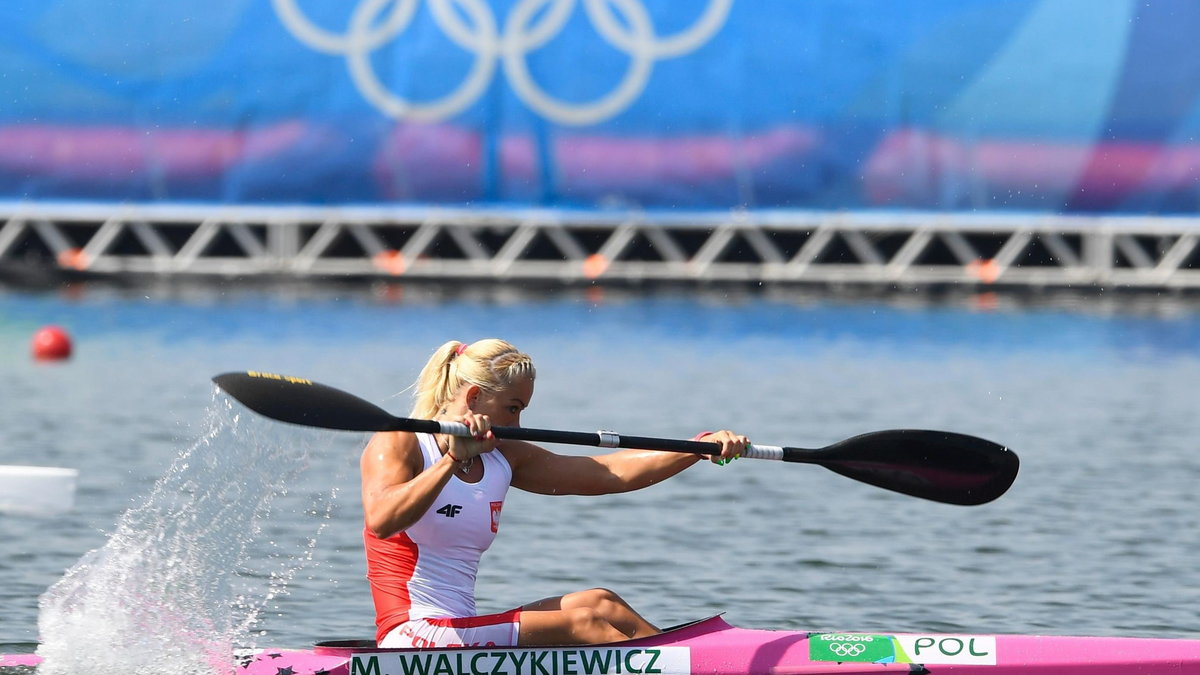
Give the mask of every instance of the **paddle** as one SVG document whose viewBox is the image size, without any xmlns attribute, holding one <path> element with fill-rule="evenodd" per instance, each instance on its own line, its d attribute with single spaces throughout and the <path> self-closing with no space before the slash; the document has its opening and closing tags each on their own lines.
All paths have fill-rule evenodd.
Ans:
<svg viewBox="0 0 1200 675">
<path fill-rule="evenodd" d="M 991 441 L 954 432 L 903 429 L 866 433 L 817 449 L 755 445 L 748 447 L 742 457 L 821 465 L 851 479 L 912 496 L 949 504 L 974 505 L 990 502 L 1004 493 L 1015 479 L 1020 463 L 1015 453 Z M 397 417 L 358 396 L 305 379 L 252 371 L 220 374 L 212 379 L 218 386 L 249 409 L 274 420 L 318 428 L 354 431 L 401 431 L 468 435 L 468 428 L 460 423 Z M 605 431 L 587 433 L 510 427 L 491 427 L 497 438 L 612 448 L 623 447 L 711 455 L 720 453 L 720 446 L 714 443 L 620 435 Z"/>
</svg>

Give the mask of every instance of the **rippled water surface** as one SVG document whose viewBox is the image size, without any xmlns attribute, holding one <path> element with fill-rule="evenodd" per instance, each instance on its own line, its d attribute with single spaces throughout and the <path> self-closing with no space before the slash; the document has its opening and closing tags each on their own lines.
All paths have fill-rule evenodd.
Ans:
<svg viewBox="0 0 1200 675">
<path fill-rule="evenodd" d="M 195 573 L 225 575 L 243 604 L 257 609 L 252 638 L 264 645 L 301 646 L 317 639 L 370 636 L 374 628 L 361 551 L 356 462 L 365 435 L 299 429 L 256 418 L 216 394 L 209 378 L 222 371 L 254 369 L 301 375 L 354 392 L 402 415 L 409 407 L 405 389 L 431 350 L 444 339 L 508 338 L 533 355 L 539 367 L 537 394 L 522 422 L 533 427 L 687 438 L 700 429 L 731 427 L 762 443 L 816 447 L 869 430 L 909 427 L 947 429 L 986 437 L 1016 449 L 1024 463 L 1015 487 L 994 504 L 967 508 L 930 503 L 862 485 L 817 467 L 745 460 L 724 468 L 702 464 L 663 484 L 634 494 L 592 498 L 511 494 L 498 541 L 485 558 L 477 589 L 481 611 L 496 611 L 540 597 L 596 585 L 616 589 L 652 620 L 665 625 L 723 611 L 731 623 L 748 627 L 901 631 L 951 631 L 1200 637 L 1200 450 L 1196 441 L 1200 378 L 1200 317 L 1188 311 L 1150 314 L 1114 311 L 837 304 L 790 299 L 663 296 L 518 298 L 318 293 L 146 294 L 89 289 L 73 295 L 0 293 L 0 463 L 79 468 L 77 508 L 57 516 L 0 515 L 0 651 L 31 651 L 39 637 L 38 598 L 84 556 L 122 532 L 125 521 L 205 493 L 213 476 L 238 476 L 271 497 L 247 536 L 208 529 L 204 534 L 246 549 L 236 572 L 197 565 Z M 50 322 L 70 329 L 77 353 L 66 365 L 37 365 L 28 357 L 30 335 Z M 130 589 L 110 589 L 126 606 Z"/>
</svg>

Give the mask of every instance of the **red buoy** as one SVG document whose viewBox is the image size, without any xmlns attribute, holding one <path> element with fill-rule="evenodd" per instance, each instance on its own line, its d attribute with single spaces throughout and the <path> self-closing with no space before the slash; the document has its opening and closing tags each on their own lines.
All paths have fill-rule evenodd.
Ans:
<svg viewBox="0 0 1200 675">
<path fill-rule="evenodd" d="M 35 359 L 45 361 L 63 360 L 70 357 L 72 350 L 71 339 L 63 329 L 57 326 L 45 326 L 38 330 L 34 335 L 32 343 L 32 351 Z"/>
</svg>

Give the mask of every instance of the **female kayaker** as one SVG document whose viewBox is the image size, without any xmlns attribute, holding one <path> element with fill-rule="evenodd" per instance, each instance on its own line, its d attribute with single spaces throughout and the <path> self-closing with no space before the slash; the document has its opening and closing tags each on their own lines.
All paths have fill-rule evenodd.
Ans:
<svg viewBox="0 0 1200 675">
<path fill-rule="evenodd" d="M 542 495 L 602 495 L 636 490 L 658 483 L 697 463 L 701 455 L 643 450 L 623 450 L 597 456 L 560 455 L 528 442 L 495 439 L 491 425 L 517 427 L 533 395 L 535 371 L 531 358 L 503 340 L 488 339 L 469 344 L 451 341 L 436 349 L 415 383 L 414 418 L 464 422 L 475 438 L 400 432 L 376 433 L 361 457 L 364 534 L 369 580 L 376 609 L 377 641 L 385 647 L 495 646 L 602 643 L 655 634 L 659 631 L 610 590 L 590 589 L 539 600 L 504 613 L 476 616 L 474 588 L 479 559 L 496 535 L 508 485 Z M 697 439 L 721 444 L 721 454 L 712 460 L 723 464 L 739 456 L 749 442 L 745 437 L 726 431 L 699 434 Z"/>
</svg>

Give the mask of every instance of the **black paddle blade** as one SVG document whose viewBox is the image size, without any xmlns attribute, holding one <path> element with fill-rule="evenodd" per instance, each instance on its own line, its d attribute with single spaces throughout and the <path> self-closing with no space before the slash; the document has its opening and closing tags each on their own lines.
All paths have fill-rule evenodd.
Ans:
<svg viewBox="0 0 1200 675">
<path fill-rule="evenodd" d="M 858 435 L 818 450 L 785 448 L 784 461 L 820 464 L 839 474 L 862 482 L 908 495 L 944 503 L 960 505 L 977 505 L 989 502 L 1004 494 L 1014 481 L 1019 469 L 1019 459 L 1014 452 L 1003 446 L 981 438 L 951 432 L 919 430 L 888 430 Z"/>
<path fill-rule="evenodd" d="M 212 378 L 218 387 L 251 410 L 274 420 L 300 425 L 329 429 L 355 431 L 384 431 L 393 429 L 396 418 L 378 406 L 341 390 L 300 378 L 253 371 L 225 373 Z"/>
</svg>

